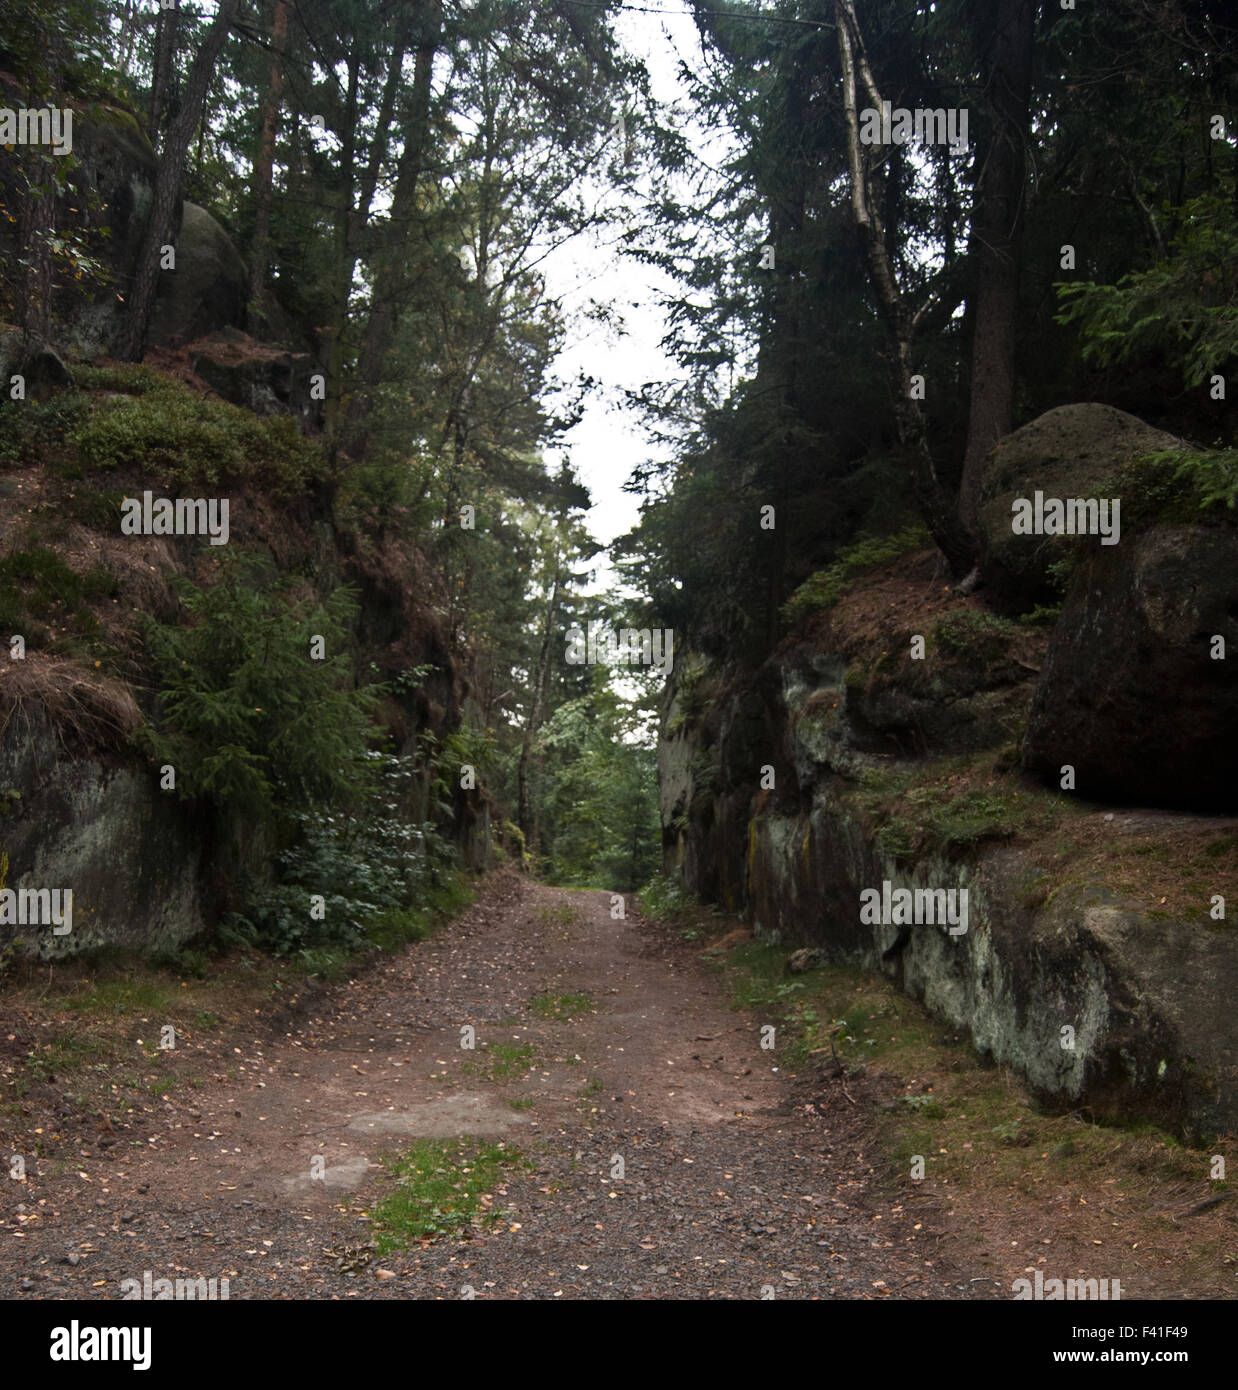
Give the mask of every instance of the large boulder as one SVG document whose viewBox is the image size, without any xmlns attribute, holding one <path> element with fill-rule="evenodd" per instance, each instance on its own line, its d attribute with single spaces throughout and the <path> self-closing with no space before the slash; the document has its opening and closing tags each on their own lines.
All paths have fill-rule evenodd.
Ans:
<svg viewBox="0 0 1238 1390">
<path fill-rule="evenodd" d="M 244 320 L 248 289 L 248 275 L 243 259 L 221 225 L 203 207 L 185 201 L 180 233 L 175 239 L 175 270 L 161 272 L 157 297 L 148 336 L 149 345 L 181 345 L 227 326 L 240 326 Z"/>
<path fill-rule="evenodd" d="M 57 208 L 57 228 L 77 236 L 100 270 L 58 285 L 53 304 L 56 341 L 74 356 L 91 358 L 114 350 L 121 330 L 133 274 L 152 206 L 159 161 L 136 116 L 120 107 L 97 101 L 74 111 L 72 169 Z M 176 270 L 162 271 L 147 341 L 150 346 L 183 344 L 220 328 L 243 323 L 248 292 L 248 274 L 242 258 L 220 223 L 204 208 L 185 201 L 168 235 L 176 250 Z M 0 252 L 14 255 L 18 249 L 10 228 L 0 226 Z M 19 190 L 0 174 L 0 192 L 14 202 Z"/>
<path fill-rule="evenodd" d="M 1207 810 L 1238 811 L 1238 604 L 1238 532 L 1229 527 L 1180 526 L 1160 528 L 1130 537 L 1091 558 L 1076 577 L 1050 641 L 1029 718 L 1023 758 L 1027 769 L 1057 781 L 1063 764 L 1075 767 L 1077 791 L 1086 797 Z M 1224 660 L 1219 658 L 1218 636 L 1224 640 Z"/>
<path fill-rule="evenodd" d="M 1013 505 L 1020 499 L 1033 500 L 1037 490 L 1050 499 L 1114 498 L 1120 495 L 1114 483 L 1121 466 L 1151 451 L 1186 448 L 1182 441 L 1112 407 L 1094 403 L 1069 405 L 1049 411 L 1007 437 L 988 456 L 981 481 L 978 518 L 984 570 L 993 601 L 1004 610 L 1018 615 L 1059 597 L 1049 572 L 1050 566 L 1080 548 L 1100 549 L 1100 539 L 1093 536 L 1015 534 Z"/>
</svg>

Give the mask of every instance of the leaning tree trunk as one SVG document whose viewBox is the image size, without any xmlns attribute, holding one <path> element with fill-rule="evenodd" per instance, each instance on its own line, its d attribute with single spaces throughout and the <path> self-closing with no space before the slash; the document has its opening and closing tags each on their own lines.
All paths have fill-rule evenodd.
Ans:
<svg viewBox="0 0 1238 1390">
<path fill-rule="evenodd" d="M 217 14 L 190 69 L 177 116 L 167 131 L 154 187 L 152 205 L 130 289 L 126 318 L 117 355 L 123 361 L 138 362 L 143 355 L 160 272 L 161 249 L 167 244 L 180 202 L 182 183 L 191 145 L 218 57 L 237 13 L 240 0 L 221 0 Z"/>
<path fill-rule="evenodd" d="M 24 271 L 21 277 L 20 325 L 27 340 L 34 338 L 46 339 L 50 332 L 51 300 L 54 280 L 52 243 L 55 233 L 57 180 L 52 158 L 31 151 L 23 163 L 27 182 L 21 202 L 19 224 L 19 243 L 25 250 Z"/>
<path fill-rule="evenodd" d="M 899 443 L 910 462 L 912 488 L 925 524 L 956 576 L 966 575 L 975 565 L 975 544 L 939 479 L 929 446 L 922 412 L 913 393 L 911 346 L 918 321 L 931 306 L 931 300 L 913 314 L 908 308 L 893 269 L 860 138 L 857 98 L 857 68 L 871 104 L 880 110 L 883 101 L 866 58 L 853 0 L 835 0 L 851 178 L 853 215 L 868 259 L 870 277 L 890 342 L 896 398 L 895 417 Z"/>
<path fill-rule="evenodd" d="M 976 187 L 970 254 L 974 267 L 975 318 L 973 331 L 969 428 L 960 491 L 960 512 L 965 525 L 975 528 L 983 463 L 992 449 L 1012 429 L 1021 234 L 1025 209 L 1025 144 L 1029 126 L 1035 0 L 984 0 L 984 72 L 988 111 L 985 131 L 977 152 L 979 175 Z"/>
</svg>

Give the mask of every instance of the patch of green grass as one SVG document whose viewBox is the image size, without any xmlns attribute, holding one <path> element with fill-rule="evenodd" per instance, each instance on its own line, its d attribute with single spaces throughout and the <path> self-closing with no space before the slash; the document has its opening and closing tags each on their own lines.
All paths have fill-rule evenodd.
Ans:
<svg viewBox="0 0 1238 1390">
<path fill-rule="evenodd" d="M 490 1200 L 506 1169 L 525 1162 L 518 1151 L 500 1142 L 476 1145 L 471 1141 L 420 1140 L 413 1144 L 402 1157 L 383 1160 L 396 1186 L 377 1203 L 372 1212 L 378 1255 L 407 1248 L 412 1242 L 450 1236 L 458 1239 L 503 1217 Z"/>
<path fill-rule="evenodd" d="M 64 1032 L 44 1044 L 34 1055 L 25 1058 L 25 1066 L 33 1078 L 40 1081 L 49 1081 L 63 1073 L 76 1071 L 85 1066 L 98 1065 L 97 1059 L 109 1055 L 111 1051 L 106 1042 L 84 1031 Z"/>
<path fill-rule="evenodd" d="M 72 620 L 78 636 L 93 637 L 99 632 L 99 622 L 88 605 L 89 601 L 114 596 L 118 591 L 118 581 L 110 569 L 98 566 L 79 576 L 53 549 L 33 545 L 27 549 L 13 552 L 0 561 L 0 629 L 24 632 L 29 646 L 42 646 L 48 637 L 42 622 Z M 70 635 L 61 639 L 61 644 L 72 639 Z"/>
<path fill-rule="evenodd" d="M 398 908 L 388 910 L 369 919 L 365 924 L 366 936 L 369 942 L 383 952 L 390 953 L 398 950 L 409 944 L 424 940 L 430 936 L 435 929 L 436 923 L 433 912 L 422 908 Z"/>
<path fill-rule="evenodd" d="M 1071 816 L 1085 814 L 1077 802 L 1012 776 L 1003 775 L 973 760 L 952 758 L 911 766 L 867 768 L 854 795 L 857 808 L 872 821 L 873 840 L 885 852 L 900 860 L 937 852 L 954 858 L 987 841 L 1012 838 L 1020 834 L 1034 834 L 1041 838 Z"/>
<path fill-rule="evenodd" d="M 511 1044 L 493 1043 L 484 1049 L 484 1060 L 465 1062 L 462 1069 L 469 1075 L 483 1076 L 496 1082 L 502 1083 L 522 1077 L 536 1065 L 538 1055 L 536 1047 L 530 1044 Z"/>
<path fill-rule="evenodd" d="M 157 953 L 151 960 L 152 965 L 182 977 L 187 976 L 197 979 L 205 979 L 209 973 L 210 957 L 203 951 L 183 947 Z"/>
<path fill-rule="evenodd" d="M 729 954 L 728 962 L 734 969 L 730 982 L 733 1008 L 749 1010 L 767 1008 L 785 1004 L 787 1000 L 803 992 L 807 987 L 802 980 L 788 980 L 784 969 L 788 953 L 784 949 L 753 940 L 736 948 Z"/>
<path fill-rule="evenodd" d="M 546 905 L 541 907 L 537 911 L 538 920 L 547 924 L 569 927 L 575 925 L 578 921 L 577 909 L 569 903 L 560 903 L 553 906 Z"/>
<path fill-rule="evenodd" d="M 530 999 L 529 1009 L 537 1016 L 543 1019 L 554 1021 L 569 1021 L 574 1017 L 591 1009 L 593 1000 L 588 993 L 554 995 L 548 992 L 543 992 Z"/>
<path fill-rule="evenodd" d="M 521 1111 L 531 1109 L 535 1103 L 534 1099 L 529 1097 L 509 1099 L 507 1103 L 514 1110 Z"/>
<path fill-rule="evenodd" d="M 151 1014 L 166 1010 L 173 1000 L 170 992 L 149 980 L 114 979 L 96 982 L 87 994 L 71 998 L 66 1001 L 67 1007 L 77 1012 L 119 1015 L 136 1013 Z"/>
</svg>

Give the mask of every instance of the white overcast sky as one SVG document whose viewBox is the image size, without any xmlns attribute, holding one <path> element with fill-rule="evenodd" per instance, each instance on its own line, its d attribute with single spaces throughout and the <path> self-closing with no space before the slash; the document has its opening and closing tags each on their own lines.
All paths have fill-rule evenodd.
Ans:
<svg viewBox="0 0 1238 1390">
<path fill-rule="evenodd" d="M 583 370 L 600 382 L 600 389 L 589 398 L 582 421 L 565 437 L 563 448 L 546 451 L 551 472 L 566 452 L 594 500 L 585 522 L 594 536 L 604 544 L 629 530 L 638 520 L 640 498 L 621 489 L 634 467 L 654 456 L 637 414 L 622 409 L 622 390 L 671 376 L 676 369 L 659 347 L 666 329 L 659 303 L 659 290 L 672 290 L 672 284 L 652 268 L 621 257 L 596 242 L 582 238 L 554 252 L 542 265 L 551 294 L 564 296 L 567 309 L 580 309 L 591 298 L 611 305 L 624 326 L 623 334 L 589 322 L 573 323 L 565 349 L 556 365 L 559 375 L 569 381 Z M 661 108 L 687 103 L 676 73 L 680 57 L 696 66 L 700 52 L 699 34 L 691 15 L 678 7 L 682 0 L 662 0 L 668 14 L 625 12 L 616 18 L 616 32 L 628 51 L 643 59 L 649 70 L 653 93 Z M 607 587 L 616 577 L 604 556 L 597 557 L 597 588 Z"/>
</svg>

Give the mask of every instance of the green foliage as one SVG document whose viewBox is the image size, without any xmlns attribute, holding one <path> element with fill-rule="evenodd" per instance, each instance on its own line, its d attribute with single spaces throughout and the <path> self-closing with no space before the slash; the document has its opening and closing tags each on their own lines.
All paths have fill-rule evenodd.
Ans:
<svg viewBox="0 0 1238 1390">
<path fill-rule="evenodd" d="M 679 875 L 659 870 L 639 891 L 639 903 L 641 911 L 648 917 L 675 925 L 692 913 L 694 902 Z"/>
<path fill-rule="evenodd" d="M 311 969 L 322 950 L 357 951 L 370 947 L 389 952 L 428 936 L 440 919 L 458 909 L 468 895 L 453 870 L 451 849 L 433 823 L 412 824 L 401 815 L 401 803 L 414 771 L 409 759 L 371 752 L 367 799 L 351 813 L 307 810 L 295 816 L 296 842 L 276 857 L 277 882 L 248 890 L 246 908 L 228 921 L 226 934 L 282 955 L 298 955 Z M 310 915 L 311 894 L 325 899 L 321 921 Z"/>
<path fill-rule="evenodd" d="M 706 713 L 715 690 L 712 683 L 707 679 L 708 665 L 700 656 L 693 654 L 678 663 L 674 681 L 676 707 L 666 726 L 666 737 L 672 738 L 691 729 Z"/>
<path fill-rule="evenodd" d="M 1151 454 L 1144 462 L 1146 468 L 1162 467 L 1172 470 L 1172 479 L 1182 500 L 1189 509 L 1206 514 L 1233 513 L 1238 502 L 1238 448 L 1205 453 L 1164 451 Z"/>
<path fill-rule="evenodd" d="M 953 655 L 972 654 L 979 648 L 1003 650 L 1018 630 L 1012 622 L 976 609 L 962 608 L 951 611 L 941 618 L 935 628 L 936 640 L 943 650 Z"/>
<path fill-rule="evenodd" d="M 303 438 L 291 416 L 274 416 L 262 420 L 249 411 L 217 399 L 199 397 L 186 386 L 146 367 L 80 369 L 78 375 L 84 388 L 118 393 L 96 399 L 90 416 L 71 432 L 84 468 L 130 467 L 161 482 L 192 486 L 214 486 L 227 481 L 252 481 L 279 496 L 301 493 L 324 469 L 321 447 Z"/>
<path fill-rule="evenodd" d="M 783 618 L 792 625 L 813 613 L 830 608 L 841 598 L 855 578 L 864 573 L 891 563 L 903 556 L 930 547 L 932 543 L 927 531 L 920 525 L 906 527 L 890 536 L 864 536 L 842 551 L 829 568 L 810 577 L 783 606 Z"/>
<path fill-rule="evenodd" d="M 1182 373 L 1189 386 L 1198 386 L 1238 356 L 1238 219 L 1232 199 L 1209 194 L 1192 199 L 1179 210 L 1181 224 L 1165 259 L 1146 270 L 1124 276 L 1116 285 L 1062 283 L 1056 287 L 1062 307 L 1057 322 L 1079 326 L 1084 359 L 1106 367 L 1158 356 Z"/>
<path fill-rule="evenodd" d="M 446 814 L 452 811 L 455 797 L 461 789 L 464 769 L 472 768 L 474 785 L 481 785 L 494 752 L 495 738 L 489 729 L 465 725 L 440 739 L 429 729 L 421 734 L 421 745 L 434 770 L 430 785 L 431 801 L 438 810 Z"/>
<path fill-rule="evenodd" d="M 7 400 L 7 389 L 0 400 L 0 469 L 33 465 L 43 462 L 62 448 L 87 417 L 87 398 L 81 394 L 73 391 L 57 392 L 46 401 L 28 400 L 20 403 Z"/>
<path fill-rule="evenodd" d="M 637 738 L 630 709 L 613 691 L 603 687 L 587 698 L 563 702 L 544 726 L 540 742 L 545 756 L 540 782 L 546 878 L 564 886 L 605 888 L 621 892 L 633 891 L 653 870 L 658 860 L 660 834 L 656 798 L 656 753 Z"/>
<path fill-rule="evenodd" d="M 1051 627 L 1057 623 L 1061 613 L 1061 605 L 1042 605 L 1038 604 L 1029 611 L 1019 616 L 1016 621 L 1020 624 L 1027 627 Z"/>
<path fill-rule="evenodd" d="M 376 734 L 370 720 L 377 701 L 375 688 L 353 689 L 347 630 L 356 606 L 348 590 L 336 590 L 323 602 L 292 598 L 266 583 L 253 563 L 233 561 L 209 590 L 181 581 L 180 592 L 191 621 L 187 626 L 162 625 L 147 617 L 146 633 L 159 686 L 158 715 L 144 736 L 155 759 L 175 767 L 181 797 L 208 797 L 220 808 L 271 816 L 279 807 L 294 811 L 322 799 L 349 802 L 361 795 L 368 778 L 367 742 Z M 323 636 L 328 654 L 324 660 L 311 659 L 311 638 Z"/>
<path fill-rule="evenodd" d="M 959 608 L 947 612 L 934 626 L 933 639 L 945 656 L 964 663 L 972 671 L 991 671 L 1006 661 L 1012 640 L 1020 633 L 1016 623 L 977 609 Z"/>
<path fill-rule="evenodd" d="M 99 623 L 88 605 L 90 601 L 113 596 L 117 591 L 117 580 L 111 570 L 99 564 L 82 576 L 72 570 L 54 550 L 39 547 L 13 552 L 0 561 L 0 627 L 7 632 L 22 632 L 31 646 L 40 645 L 49 636 L 41 623 L 57 620 L 61 626 L 70 619 L 77 632 L 90 639 L 98 632 Z M 63 646 L 73 639 L 61 636 Z"/>
</svg>

